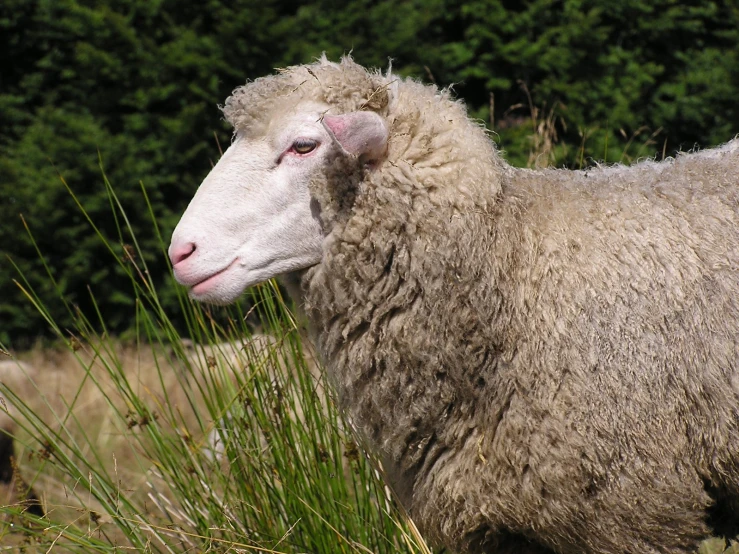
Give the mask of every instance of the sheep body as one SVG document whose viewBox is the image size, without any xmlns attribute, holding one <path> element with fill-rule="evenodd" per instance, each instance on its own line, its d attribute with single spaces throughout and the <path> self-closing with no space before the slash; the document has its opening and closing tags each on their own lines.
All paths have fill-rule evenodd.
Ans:
<svg viewBox="0 0 739 554">
<path fill-rule="evenodd" d="M 327 104 L 340 113 L 370 109 L 385 119 L 389 133 L 386 156 L 373 168 L 350 156 L 336 156 L 310 183 L 325 235 L 320 263 L 288 278 L 311 324 L 313 337 L 344 409 L 369 449 L 377 453 L 397 496 L 428 535 L 458 552 L 538 552 L 688 552 L 712 532 L 737 533 L 739 526 L 739 412 L 739 140 L 706 152 L 679 155 L 673 160 L 582 171 L 513 169 L 504 163 L 481 128 L 468 119 L 462 105 L 434 87 L 371 72 L 346 59 L 340 65 L 322 61 L 259 80 L 234 92 L 223 111 L 238 131 L 259 134 L 269 128 L 269 119 L 308 100 Z"/>
<path fill-rule="evenodd" d="M 556 551 L 624 552 L 688 549 L 708 533 L 704 517 L 712 501 L 705 489 L 706 480 L 720 497 L 739 495 L 737 413 L 739 250 L 736 189 L 727 179 L 738 168 L 736 155 L 727 155 L 702 172 L 707 183 L 699 189 L 679 186 L 699 160 L 682 156 L 655 176 L 643 167 L 630 172 L 507 172 L 497 206 L 463 216 L 437 206 L 420 215 L 413 233 L 387 231 L 391 220 L 400 228 L 411 218 L 401 194 L 364 218 L 371 223 L 366 233 L 344 228 L 353 238 L 333 237 L 322 263 L 306 275 L 306 299 L 328 367 L 338 381 L 342 403 L 368 440 L 384 454 L 383 462 L 411 513 L 450 545 L 490 541 L 492 552 L 498 531 L 517 532 L 528 538 L 543 538 Z M 524 548 L 508 536 L 514 552 Z M 358 254 L 379 251 L 375 260 Z M 402 207 L 394 218 L 391 207 Z M 378 205 L 369 197 L 364 205 Z"/>
</svg>

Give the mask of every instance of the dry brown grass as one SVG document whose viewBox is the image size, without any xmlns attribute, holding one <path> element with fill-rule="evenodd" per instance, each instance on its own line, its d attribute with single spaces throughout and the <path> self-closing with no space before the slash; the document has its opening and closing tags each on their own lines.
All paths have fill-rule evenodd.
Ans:
<svg viewBox="0 0 739 554">
<path fill-rule="evenodd" d="M 15 378 L 12 383 L 5 383 L 55 432 L 77 442 L 88 456 L 93 457 L 103 472 L 114 477 L 124 493 L 151 510 L 149 514 L 142 514 L 153 523 L 166 524 L 163 513 L 151 499 L 167 489 L 158 479 L 155 464 L 143 453 L 132 435 L 139 434 L 153 420 L 173 436 L 188 437 L 194 448 L 202 447 L 207 440 L 197 423 L 196 412 L 207 414 L 200 389 L 203 373 L 196 368 L 216 363 L 218 352 L 191 351 L 192 369 L 169 350 L 114 343 L 108 352 L 98 353 L 88 346 L 79 345 L 77 352 L 64 348 L 46 349 L 38 348 L 17 355 L 28 378 Z M 30 425 L 13 407 L 10 397 L 4 404 L 19 421 L 15 428 L 15 453 L 17 469 L 24 482 L 32 486 L 49 518 L 88 524 L 91 533 L 105 526 L 105 512 L 92 495 L 84 493 L 88 483 L 71 481 L 53 465 L 49 444 L 34 442 Z M 133 392 L 144 401 L 149 415 L 142 417 L 126 399 L 114 379 L 118 372 L 109 370 L 113 365 L 121 368 L 120 376 L 127 380 Z M 6 487 L 4 505 L 23 497 L 25 493 Z M 0 528 L 0 545 L 9 538 L 1 539 L 9 530 Z M 119 416 L 127 413 L 125 421 Z"/>
<path fill-rule="evenodd" d="M 261 372 L 263 378 L 290 371 L 287 366 L 268 354 L 279 349 L 281 345 L 267 336 L 254 336 L 239 343 L 198 346 L 185 342 L 176 356 L 171 347 L 141 346 L 117 342 L 89 345 L 76 340 L 59 348 L 38 348 L 18 354 L 10 364 L 15 368 L 0 379 L 56 435 L 75 442 L 75 448 L 91 460 L 97 471 L 107 475 L 132 502 L 146 508 L 141 517 L 153 527 L 187 523 L 187 518 L 163 479 L 155 461 L 146 456 L 146 426 L 156 422 L 158 433 L 186 443 L 195 451 L 213 448 L 213 429 L 224 421 L 208 419 L 207 397 L 217 387 L 236 398 L 234 372 L 240 372 L 243 384 L 244 374 Z M 105 510 L 88 490 L 92 484 L 82 480 L 71 482 L 67 473 L 56 467 L 53 459 L 60 454 L 49 449 L 60 448 L 58 440 L 39 441 L 43 434 L 13 406 L 18 402 L 10 395 L 4 400 L 0 392 L 0 402 L 14 419 L 16 483 L 0 491 L 0 505 L 22 503 L 28 496 L 30 486 L 50 520 L 69 522 L 105 537 L 112 544 L 125 544 L 125 537 L 111 521 Z M 22 545 L 27 537 L 14 532 L 12 517 L 0 520 L 0 544 Z M 316 364 L 308 354 L 308 367 L 315 379 L 315 390 L 323 397 Z M 127 390 L 146 407 L 131 405 Z M 218 458 L 219 454 L 214 449 L 211 456 Z M 120 386 L 124 378 L 128 385 Z"/>
</svg>

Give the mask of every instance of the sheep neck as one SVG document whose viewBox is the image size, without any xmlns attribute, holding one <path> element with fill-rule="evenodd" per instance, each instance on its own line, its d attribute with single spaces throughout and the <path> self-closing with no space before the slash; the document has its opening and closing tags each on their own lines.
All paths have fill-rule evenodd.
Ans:
<svg viewBox="0 0 739 554">
<path fill-rule="evenodd" d="M 489 333 L 493 313 L 501 303 L 494 279 L 481 283 L 481 265 L 481 256 L 498 248 L 489 222 L 496 203 L 484 186 L 474 187 L 462 181 L 458 187 L 418 187 L 419 176 L 412 166 L 390 165 L 380 174 L 368 173 L 348 219 L 335 223 L 324 244 L 324 261 L 302 275 L 302 301 L 313 330 L 313 338 L 339 396 L 341 406 L 372 451 L 381 452 L 382 463 L 400 497 L 412 504 L 414 475 L 425 472 L 449 452 L 471 439 L 477 425 L 468 418 L 459 418 L 455 412 L 470 412 L 482 388 L 474 372 L 457 361 L 477 359 L 480 366 L 494 364 L 497 352 Z M 471 341 L 461 345 L 455 338 L 466 328 Z M 448 420 L 467 421 L 463 429 L 443 425 Z"/>
</svg>

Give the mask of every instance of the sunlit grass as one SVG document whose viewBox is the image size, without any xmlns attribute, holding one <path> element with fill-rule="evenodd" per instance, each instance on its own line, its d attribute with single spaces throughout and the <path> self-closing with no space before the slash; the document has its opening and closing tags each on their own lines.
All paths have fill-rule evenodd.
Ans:
<svg viewBox="0 0 739 554">
<path fill-rule="evenodd" d="M 219 318 L 179 295 L 192 343 L 183 340 L 160 303 L 141 252 L 113 190 L 106 179 L 112 213 L 119 225 L 119 244 L 108 242 L 90 219 L 91 229 L 108 248 L 111 264 L 118 263 L 129 276 L 136 307 L 131 338 L 125 342 L 108 336 L 102 314 L 83 314 L 61 297 L 75 321 L 74 329 L 61 329 L 21 274 L 17 284 L 42 314 L 58 339 L 56 349 L 39 349 L 18 355 L 25 363 L 12 381 L 6 379 L 0 393 L 15 424 L 16 488 L 20 499 L 31 487 L 39 497 L 46 516 L 38 517 L 20 503 L 0 506 L 0 550 L 99 552 L 429 552 L 410 522 L 397 510 L 371 463 L 361 454 L 346 431 L 322 376 L 278 287 L 271 282 L 250 290 L 262 333 L 254 334 L 238 308 Z M 166 248 L 152 213 L 152 232 L 159 234 L 163 257 Z"/>
</svg>

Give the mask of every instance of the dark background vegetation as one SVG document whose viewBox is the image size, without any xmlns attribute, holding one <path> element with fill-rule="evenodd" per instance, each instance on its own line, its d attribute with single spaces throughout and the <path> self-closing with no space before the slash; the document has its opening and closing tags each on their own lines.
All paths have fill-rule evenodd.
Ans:
<svg viewBox="0 0 739 554">
<path fill-rule="evenodd" d="M 133 299 L 123 294 L 125 279 L 75 206 L 59 176 L 75 191 L 103 232 L 123 249 L 129 237 L 118 238 L 101 171 L 101 164 L 128 213 L 152 273 L 173 313 L 180 308 L 140 192 L 143 181 L 166 239 L 197 186 L 231 138 L 217 107 L 235 87 L 282 66 L 310 61 L 325 51 L 331 59 L 350 51 L 361 64 L 384 67 L 392 57 L 394 72 L 450 87 L 467 102 L 471 115 L 487 123 L 508 159 L 517 165 L 547 164 L 578 168 L 598 160 L 629 162 L 638 157 L 671 155 L 677 150 L 726 142 L 739 130 L 739 3 L 735 0 L 685 2 L 678 0 L 477 0 L 314 1 L 302 4 L 277 0 L 1 0 L 0 5 L 0 342 L 19 348 L 47 334 L 47 326 L 11 280 L 18 276 L 13 260 L 63 323 L 64 311 L 53 303 L 53 288 L 18 215 L 22 213 L 65 296 L 84 311 L 91 312 L 90 290 L 96 296 L 110 332 L 123 333 L 134 323 Z"/>
</svg>

